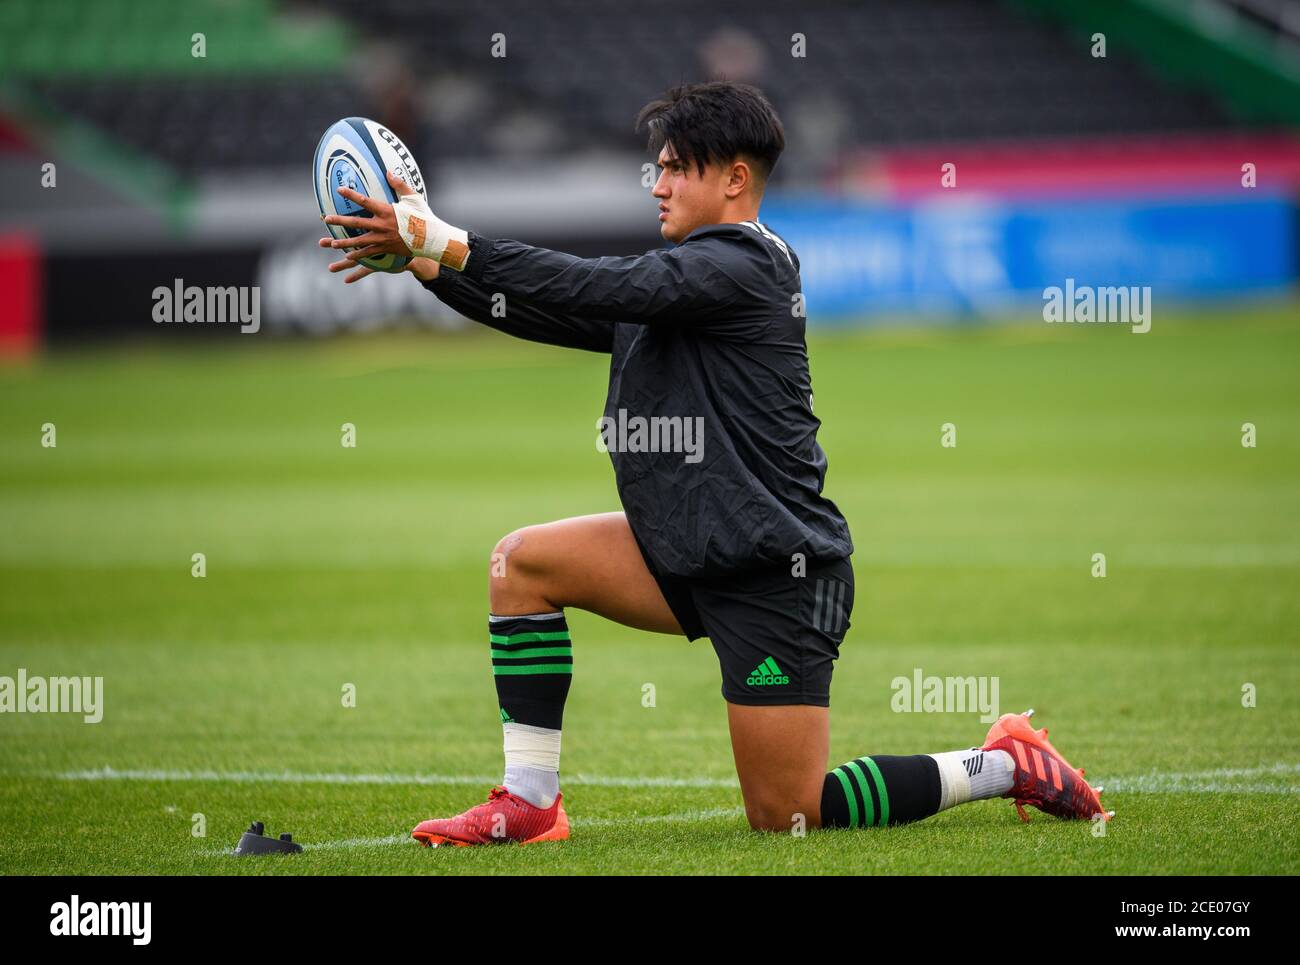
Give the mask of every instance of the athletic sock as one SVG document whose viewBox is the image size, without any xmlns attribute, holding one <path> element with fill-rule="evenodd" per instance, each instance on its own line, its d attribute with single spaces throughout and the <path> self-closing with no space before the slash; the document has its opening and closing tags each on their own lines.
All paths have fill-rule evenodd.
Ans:
<svg viewBox="0 0 1300 965">
<path fill-rule="evenodd" d="M 515 723 L 504 723 L 505 770 L 502 783 L 509 792 L 540 808 L 549 808 L 559 792 L 558 770 L 561 740 L 561 731 Z"/>
<path fill-rule="evenodd" d="M 973 749 L 932 755 L 894 756 L 877 755 L 848 762 L 827 774 L 824 782 L 821 803 L 821 822 L 823 827 L 856 827 L 906 823 L 924 818 L 960 803 L 1001 796 L 1012 788 L 1014 765 L 1009 754 L 1001 750 L 985 751 Z"/>
<path fill-rule="evenodd" d="M 510 616 L 489 615 L 489 632 L 493 670 L 504 736 L 505 770 L 503 784 L 508 791 L 538 807 L 549 808 L 558 793 L 558 772 L 563 711 L 572 678 L 571 640 L 563 611 L 551 613 Z"/>
<path fill-rule="evenodd" d="M 896 756 L 876 755 L 847 762 L 825 775 L 821 802 L 821 823 L 823 827 L 859 827 L 900 824 L 924 818 L 938 812 L 942 793 L 942 785 L 938 763 L 929 755 Z"/>
<path fill-rule="evenodd" d="M 938 765 L 942 785 L 940 810 L 970 801 L 1002 796 L 1012 787 L 1014 776 L 1014 764 L 1010 755 L 1004 750 L 983 751 L 977 747 L 964 750 L 930 755 Z"/>
</svg>

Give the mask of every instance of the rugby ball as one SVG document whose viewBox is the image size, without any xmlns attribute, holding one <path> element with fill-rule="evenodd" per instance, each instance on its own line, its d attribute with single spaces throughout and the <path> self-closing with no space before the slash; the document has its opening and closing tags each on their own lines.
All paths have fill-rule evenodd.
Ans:
<svg viewBox="0 0 1300 965">
<path fill-rule="evenodd" d="M 337 187 L 344 186 L 366 196 L 395 204 L 397 195 L 388 184 L 384 171 L 394 169 L 404 181 L 427 199 L 427 192 L 419 168 L 409 150 L 393 132 L 377 122 L 362 117 L 351 117 L 337 121 L 326 130 L 315 152 L 313 170 L 316 197 L 321 214 L 366 217 L 372 216 L 365 209 L 338 194 Z M 362 264 L 379 271 L 397 271 L 411 260 L 404 255 L 384 254 L 361 259 Z M 326 225 L 332 236 L 339 239 L 365 234 L 363 229 Z"/>
</svg>

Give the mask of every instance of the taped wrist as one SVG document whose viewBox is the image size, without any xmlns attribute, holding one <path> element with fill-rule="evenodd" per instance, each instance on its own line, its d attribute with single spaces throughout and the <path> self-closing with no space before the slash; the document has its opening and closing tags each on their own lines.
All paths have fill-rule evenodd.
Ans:
<svg viewBox="0 0 1300 965">
<path fill-rule="evenodd" d="M 415 193 L 402 196 L 393 206 L 399 233 L 415 257 L 424 257 L 436 260 L 440 265 L 463 272 L 469 256 L 468 234 L 465 230 L 448 224 L 434 215 L 421 195 Z"/>
</svg>

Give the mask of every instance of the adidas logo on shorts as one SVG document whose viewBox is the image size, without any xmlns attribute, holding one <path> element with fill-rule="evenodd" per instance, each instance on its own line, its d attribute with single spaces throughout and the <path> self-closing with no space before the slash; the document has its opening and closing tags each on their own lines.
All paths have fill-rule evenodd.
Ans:
<svg viewBox="0 0 1300 965">
<path fill-rule="evenodd" d="M 772 657 L 768 656 L 746 679 L 746 684 L 750 686 L 766 686 L 789 685 L 789 675 L 784 675 Z"/>
</svg>

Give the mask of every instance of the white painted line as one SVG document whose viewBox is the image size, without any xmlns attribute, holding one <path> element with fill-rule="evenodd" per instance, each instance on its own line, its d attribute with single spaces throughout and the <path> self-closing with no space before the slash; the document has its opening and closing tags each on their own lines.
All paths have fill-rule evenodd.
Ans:
<svg viewBox="0 0 1300 965">
<path fill-rule="evenodd" d="M 1104 792 L 1176 794 L 1184 793 L 1300 794 L 1300 785 L 1285 780 L 1300 774 L 1300 764 L 1279 763 L 1271 765 L 1248 768 L 1225 768 L 1179 773 L 1149 772 L 1145 774 L 1109 779 L 1088 777 L 1090 783 L 1104 785 Z M 1284 780 L 1270 782 L 1257 780 L 1261 778 L 1280 778 Z"/>
<path fill-rule="evenodd" d="M 664 823 L 691 822 L 718 818 L 743 816 L 745 812 L 742 806 L 700 809 L 660 815 L 648 815 L 614 818 L 570 818 L 571 825 L 577 828 L 596 827 L 614 827 L 624 825 L 638 825 Z"/>
<path fill-rule="evenodd" d="M 418 845 L 417 841 L 408 834 L 397 834 L 381 837 L 363 837 L 312 843 L 301 843 L 305 851 L 372 847 L 380 847 L 411 844 Z M 225 853 L 233 853 L 232 849 Z"/>
<path fill-rule="evenodd" d="M 500 783 L 500 775 L 377 774 L 325 772 L 182 770 L 158 769 L 119 769 L 104 767 L 49 773 L 40 776 L 73 781 L 126 781 L 327 784 L 362 785 L 480 785 L 487 788 Z M 649 776 L 631 777 L 573 774 L 565 773 L 561 778 L 564 785 L 634 788 L 737 788 L 737 779 L 700 777 L 682 778 Z"/>
<path fill-rule="evenodd" d="M 327 772 L 119 769 L 105 767 L 49 773 L 40 776 L 68 781 L 126 781 L 369 785 L 464 786 L 492 787 L 500 782 L 496 775 L 381 774 Z M 1089 776 L 1090 783 L 1104 785 L 1106 792 L 1141 793 L 1199 793 L 1300 794 L 1300 785 L 1295 779 L 1300 773 L 1300 764 L 1284 762 L 1247 768 L 1224 768 L 1185 772 L 1156 772 L 1114 777 Z M 638 789 L 653 788 L 738 788 L 735 778 L 580 775 L 562 774 L 561 785 Z"/>
<path fill-rule="evenodd" d="M 671 823 L 690 823 L 718 818 L 731 818 L 744 816 L 744 810 L 741 806 L 724 808 L 699 809 L 659 815 L 647 815 L 613 818 L 570 818 L 570 824 L 574 829 L 596 828 Z M 351 849 L 419 845 L 408 833 L 378 837 L 363 837 L 311 843 L 300 842 L 305 851 Z M 233 856 L 233 848 L 227 848 L 202 852 L 209 857 Z"/>
<path fill-rule="evenodd" d="M 459 785 L 490 786 L 500 782 L 492 775 L 382 774 L 324 772 L 125 769 L 104 767 L 42 774 L 49 778 L 73 781 L 145 781 L 375 785 Z M 1156 772 L 1112 778 L 1093 778 L 1092 783 L 1105 785 L 1105 792 L 1174 794 L 1179 793 L 1300 794 L 1300 785 L 1293 780 L 1300 772 L 1300 763 L 1283 762 L 1247 768 L 1223 768 L 1186 772 Z M 629 777 L 575 774 L 563 776 L 563 784 L 623 788 L 736 788 L 736 780 L 720 778 Z M 722 807 L 653 815 L 601 818 L 570 818 L 575 829 L 690 822 L 744 816 L 742 807 Z M 378 837 L 362 837 L 302 844 L 305 851 L 404 846 L 418 844 L 405 833 Z M 233 856 L 233 847 L 203 852 L 208 857 Z"/>
</svg>

